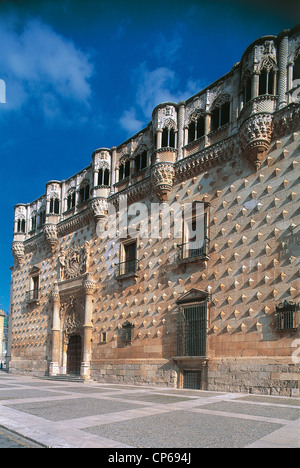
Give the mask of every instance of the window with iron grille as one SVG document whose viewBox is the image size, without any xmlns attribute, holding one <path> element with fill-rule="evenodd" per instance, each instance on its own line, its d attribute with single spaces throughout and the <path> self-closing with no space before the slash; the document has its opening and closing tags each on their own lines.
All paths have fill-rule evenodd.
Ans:
<svg viewBox="0 0 300 468">
<path fill-rule="evenodd" d="M 276 306 L 276 330 L 297 330 L 297 311 L 299 307 L 296 303 L 285 301 Z"/>
<path fill-rule="evenodd" d="M 181 309 L 180 316 L 178 321 L 177 342 L 177 352 L 178 356 L 206 356 L 207 324 L 207 302 L 202 302 L 204 303 L 194 305 L 184 306 Z"/>
<path fill-rule="evenodd" d="M 134 325 L 128 321 L 126 321 L 122 326 L 122 337 L 124 344 L 130 344 L 132 341 L 133 335 L 133 331 Z"/>
</svg>

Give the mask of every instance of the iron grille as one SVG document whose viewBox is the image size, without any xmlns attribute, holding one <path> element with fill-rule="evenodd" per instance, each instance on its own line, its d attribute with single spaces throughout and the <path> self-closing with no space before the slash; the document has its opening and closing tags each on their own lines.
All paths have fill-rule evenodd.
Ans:
<svg viewBox="0 0 300 468">
<path fill-rule="evenodd" d="M 38 289 L 34 289 L 26 292 L 27 300 L 27 301 L 31 302 L 29 301 L 37 301 L 39 298 L 39 294 L 40 290 Z"/>
<path fill-rule="evenodd" d="M 123 275 L 132 274 L 136 273 L 137 269 L 137 264 L 138 260 L 136 258 L 134 259 L 128 260 L 124 262 L 120 262 L 120 263 L 116 265 L 116 276 L 118 277 Z"/>
<path fill-rule="evenodd" d="M 179 253 L 180 259 L 191 259 L 197 257 L 205 257 L 208 255 L 209 247 L 209 240 L 206 236 L 203 241 L 192 241 L 181 244 L 177 244 L 180 251 Z"/>
<path fill-rule="evenodd" d="M 285 301 L 284 302 L 279 304 L 276 308 L 276 326 L 277 330 L 282 330 L 297 329 L 297 324 L 296 315 L 298 307 L 296 303 Z"/>
<path fill-rule="evenodd" d="M 206 354 L 207 321 L 207 303 L 202 303 L 204 304 L 194 306 L 184 307 L 179 320 L 178 320 L 177 343 L 177 354 L 180 356 L 205 356 Z"/>
<path fill-rule="evenodd" d="M 201 388 L 201 372 L 195 371 L 185 371 L 183 377 L 183 388 L 190 389 L 196 389 L 200 390 Z"/>
</svg>

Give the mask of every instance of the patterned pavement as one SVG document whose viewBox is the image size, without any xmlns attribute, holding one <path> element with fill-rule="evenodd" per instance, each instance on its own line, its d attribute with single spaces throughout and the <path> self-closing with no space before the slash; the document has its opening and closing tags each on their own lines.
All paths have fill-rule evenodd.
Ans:
<svg viewBox="0 0 300 468">
<path fill-rule="evenodd" d="M 15 444 L 21 448 L 34 446 L 33 441 L 45 447 L 58 448 L 89 448 L 124 449 L 155 448 L 159 449 L 228 448 L 300 448 L 300 399 L 283 397 L 227 393 L 107 384 L 101 384 L 97 382 L 84 383 L 64 382 L 44 380 L 28 376 L 18 376 L 0 372 L 0 447 L 9 448 Z"/>
</svg>

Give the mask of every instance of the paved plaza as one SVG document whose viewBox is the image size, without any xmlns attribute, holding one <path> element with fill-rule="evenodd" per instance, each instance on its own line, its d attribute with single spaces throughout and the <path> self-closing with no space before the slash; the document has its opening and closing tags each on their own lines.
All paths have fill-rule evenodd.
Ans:
<svg viewBox="0 0 300 468">
<path fill-rule="evenodd" d="M 27 376 L 19 376 L 0 372 L 0 440 L 6 430 L 45 447 L 58 448 L 155 448 L 159 449 L 190 448 L 300 448 L 300 399 L 283 397 L 173 389 L 169 388 L 143 387 L 107 384 L 97 382 L 83 383 L 45 380 Z"/>
</svg>

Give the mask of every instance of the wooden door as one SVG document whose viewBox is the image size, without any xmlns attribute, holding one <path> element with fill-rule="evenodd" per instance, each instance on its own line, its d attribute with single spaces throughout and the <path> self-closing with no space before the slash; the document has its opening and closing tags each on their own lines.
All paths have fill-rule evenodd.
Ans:
<svg viewBox="0 0 300 468">
<path fill-rule="evenodd" d="M 80 373 L 80 369 L 82 357 L 82 341 L 80 335 L 74 335 L 70 337 L 68 346 L 67 359 L 67 373 L 74 373 L 78 374 Z"/>
</svg>

